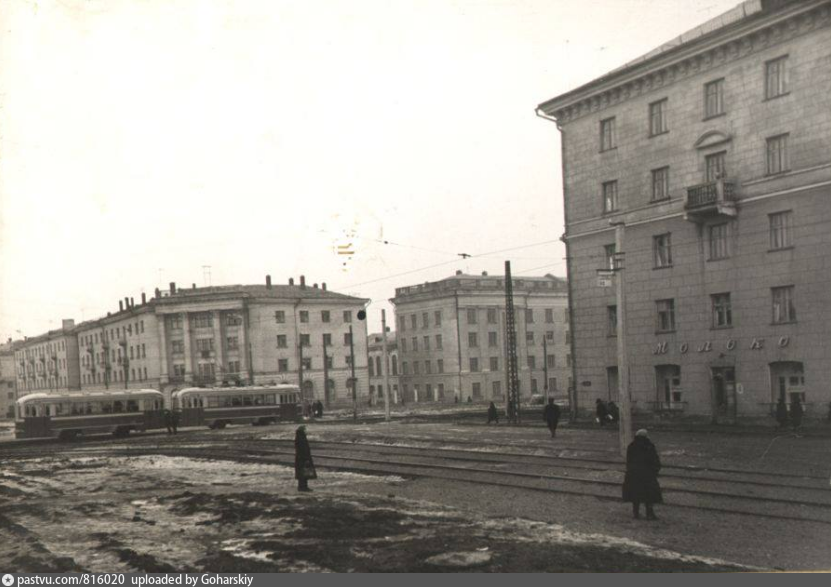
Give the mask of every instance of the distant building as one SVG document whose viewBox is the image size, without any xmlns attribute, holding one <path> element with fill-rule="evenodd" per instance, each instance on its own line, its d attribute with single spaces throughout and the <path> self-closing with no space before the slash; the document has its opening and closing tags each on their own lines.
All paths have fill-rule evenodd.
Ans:
<svg viewBox="0 0 831 587">
<path fill-rule="evenodd" d="M 14 416 L 14 403 L 16 399 L 16 374 L 14 348 L 15 343 L 10 339 L 7 343 L 0 344 L 0 419 L 5 418 L 10 418 Z"/>
<path fill-rule="evenodd" d="M 289 383 L 301 384 L 306 398 L 335 403 L 352 402 L 351 359 L 354 353 L 358 396 L 368 396 L 367 345 L 366 321 L 359 317 L 369 300 L 328 291 L 325 284 L 307 285 L 302 276 L 299 284 L 273 285 L 268 277 L 265 285 L 239 285 L 178 289 L 173 282 L 167 292 L 156 291 L 155 296 L 136 305 L 131 298 L 120 301 L 118 312 L 74 326 L 71 330 L 74 353 L 65 359 L 74 367 L 75 378 L 53 389 L 77 389 L 90 390 L 134 388 L 153 388 L 165 391 L 190 385 L 219 385 Z M 41 378 L 28 391 L 48 391 Z M 328 377 L 328 393 L 324 392 L 324 372 Z M 39 358 L 38 347 L 33 349 L 33 360 Z M 324 366 L 324 344 L 328 361 Z"/>
<path fill-rule="evenodd" d="M 63 319 L 61 329 L 52 330 L 42 335 L 26 338 L 15 345 L 14 350 L 18 396 L 37 391 L 42 392 L 57 392 L 80 389 L 80 374 L 78 360 L 78 345 L 77 336 L 74 331 L 75 325 L 73 319 Z"/>
<path fill-rule="evenodd" d="M 626 294 L 626 342 L 634 410 L 641 412 L 682 412 L 728 423 L 742 417 L 767 417 L 778 398 L 807 401 L 808 413 L 825 414 L 831 397 L 831 267 L 828 262 L 831 240 L 831 4 L 826 0 L 785 1 L 751 0 L 608 74 L 538 106 L 538 114 L 555 120 L 561 132 L 567 246 L 577 381 L 581 406 L 591 408 L 596 397 L 617 399 L 618 388 L 616 345 L 617 304 L 614 287 L 599 287 L 596 270 L 622 268 Z M 622 250 L 616 250 L 613 222 L 625 224 Z"/>
<path fill-rule="evenodd" d="M 436 282 L 397 288 L 394 302 L 396 313 L 400 392 L 407 402 L 438 401 L 442 402 L 491 400 L 504 403 L 507 392 L 504 277 L 498 276 L 457 274 Z M 571 359 L 566 280 L 555 277 L 518 277 L 513 278 L 517 348 L 521 396 L 527 400 L 533 394 L 543 395 L 545 390 L 545 370 L 548 369 L 548 388 L 552 397 L 565 398 L 571 384 Z"/>
<path fill-rule="evenodd" d="M 368 345 L 368 362 L 369 388 L 370 394 L 373 398 L 373 403 L 383 404 L 384 400 L 385 385 L 383 357 L 383 334 L 379 332 L 369 336 Z M 399 403 L 399 383 L 398 352 L 395 332 L 387 332 L 387 351 L 388 357 L 387 370 L 389 382 L 389 397 L 391 403 Z"/>
</svg>

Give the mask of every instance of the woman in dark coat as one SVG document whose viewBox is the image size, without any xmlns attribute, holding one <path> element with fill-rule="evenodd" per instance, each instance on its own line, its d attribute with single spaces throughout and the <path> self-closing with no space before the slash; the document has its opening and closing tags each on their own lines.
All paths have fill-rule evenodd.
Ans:
<svg viewBox="0 0 831 587">
<path fill-rule="evenodd" d="M 599 424 L 604 427 L 607 422 L 608 414 L 607 405 L 602 400 L 598 398 L 596 401 L 596 418 Z"/>
<path fill-rule="evenodd" d="M 302 491 L 306 492 L 311 491 L 308 486 L 308 479 L 317 479 L 309 443 L 305 431 L 305 426 L 298 426 L 295 438 L 295 477 L 298 481 L 298 491 Z"/>
<path fill-rule="evenodd" d="M 627 455 L 626 470 L 622 494 L 623 500 L 633 504 L 633 514 L 636 519 L 640 517 L 640 503 L 645 503 L 647 520 L 657 520 L 653 510 L 653 503 L 663 503 L 661 490 L 657 478 L 661 465 L 655 446 L 649 439 L 646 430 L 642 429 L 637 431 L 636 435 L 632 443 L 628 446 Z"/>
<path fill-rule="evenodd" d="M 487 414 L 488 415 L 488 419 L 487 423 L 489 424 L 492 422 L 498 423 L 498 412 L 496 407 L 494 403 L 490 402 Z"/>
</svg>

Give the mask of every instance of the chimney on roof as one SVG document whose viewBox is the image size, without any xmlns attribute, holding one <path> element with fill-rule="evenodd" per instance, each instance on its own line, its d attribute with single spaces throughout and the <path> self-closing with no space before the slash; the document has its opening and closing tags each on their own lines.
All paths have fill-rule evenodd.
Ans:
<svg viewBox="0 0 831 587">
<path fill-rule="evenodd" d="M 125 296 L 124 301 L 124 307 L 125 309 L 129 309 L 130 307 L 130 298 Z"/>
<path fill-rule="evenodd" d="M 134 298 L 132 297 L 130 297 L 130 306 L 131 308 L 135 306 L 134 302 Z"/>
<path fill-rule="evenodd" d="M 194 283 L 192 283 L 192 289 L 195 290 L 196 288 L 196 284 Z"/>
<path fill-rule="evenodd" d="M 318 284 L 316 283 L 314 283 L 313 286 L 314 289 L 318 289 Z"/>
<path fill-rule="evenodd" d="M 462 275 L 462 271 L 461 270 L 457 270 L 455 274 L 458 275 L 456 276 Z"/>
<path fill-rule="evenodd" d="M 141 298 L 141 305 L 145 305 L 147 303 L 146 298 L 146 294 L 143 292 L 142 291 Z"/>
<path fill-rule="evenodd" d="M 291 286 L 295 285 L 294 284 L 294 280 L 293 278 L 289 278 L 289 280 L 288 284 Z"/>
<path fill-rule="evenodd" d="M 119 312 L 123 311 L 123 301 L 121 300 L 119 300 Z"/>
<path fill-rule="evenodd" d="M 482 276 L 488 276 L 488 275 L 487 271 L 483 271 L 482 274 Z"/>
<path fill-rule="evenodd" d="M 323 291 L 327 291 L 327 286 L 326 282 L 323 282 L 322 285 L 322 289 Z"/>
<path fill-rule="evenodd" d="M 154 295 L 155 298 L 158 299 L 161 297 L 161 292 L 159 288 L 155 288 Z"/>
<path fill-rule="evenodd" d="M 270 275 L 266 275 L 266 287 L 270 290 L 272 286 L 271 277 Z"/>
<path fill-rule="evenodd" d="M 170 282 L 169 287 L 170 291 L 170 295 L 174 295 L 176 292 L 176 283 L 174 282 Z"/>
<path fill-rule="evenodd" d="M 107 317 L 111 316 L 111 312 L 108 311 L 107 313 Z"/>
<path fill-rule="evenodd" d="M 305 277 L 306 276 L 302 275 L 300 277 L 300 286 L 301 288 L 305 288 L 306 286 L 305 281 Z"/>
</svg>

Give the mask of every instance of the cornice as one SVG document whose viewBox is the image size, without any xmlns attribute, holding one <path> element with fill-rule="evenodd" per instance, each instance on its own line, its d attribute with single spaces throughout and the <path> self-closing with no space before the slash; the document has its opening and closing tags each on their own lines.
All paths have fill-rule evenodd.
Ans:
<svg viewBox="0 0 831 587">
<path fill-rule="evenodd" d="M 609 81 L 597 80 L 566 94 L 540 105 L 539 109 L 556 118 L 559 124 L 565 124 L 683 80 L 759 52 L 776 45 L 831 25 L 831 2 L 822 2 L 797 13 L 791 12 L 775 13 L 776 20 L 749 23 L 740 31 L 729 28 L 703 46 L 693 42 L 643 63 L 635 64 L 629 68 L 609 74 Z M 733 38 L 724 39 L 728 35 Z"/>
</svg>

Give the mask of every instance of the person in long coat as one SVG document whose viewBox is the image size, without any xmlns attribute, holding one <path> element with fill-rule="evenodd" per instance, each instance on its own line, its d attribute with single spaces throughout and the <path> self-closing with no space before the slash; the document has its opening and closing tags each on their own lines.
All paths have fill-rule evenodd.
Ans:
<svg viewBox="0 0 831 587">
<path fill-rule="evenodd" d="M 596 401 L 596 418 L 598 422 L 601 426 L 605 426 L 607 422 L 608 418 L 608 413 L 607 406 L 604 401 L 598 398 Z"/>
<path fill-rule="evenodd" d="M 801 402 L 798 396 L 795 396 L 791 403 L 790 412 L 790 418 L 792 426 L 796 430 L 801 424 L 804 412 Z"/>
<path fill-rule="evenodd" d="M 627 448 L 626 471 L 622 491 L 623 500 L 633 504 L 633 515 L 637 520 L 640 516 L 640 504 L 644 503 L 646 507 L 646 515 L 648 520 L 656 520 L 652 504 L 663 503 L 662 494 L 658 480 L 658 473 L 661 467 L 660 460 L 655 446 L 648 437 L 646 429 L 637 430 L 634 440 Z"/>
<path fill-rule="evenodd" d="M 776 420 L 780 428 L 786 427 L 788 422 L 788 411 L 785 402 L 784 398 L 780 397 L 777 404 L 775 414 Z"/>
<path fill-rule="evenodd" d="M 295 477 L 298 481 L 298 491 L 308 492 L 312 490 L 308 486 L 308 480 L 317 478 L 315 467 L 313 462 L 309 443 L 305 431 L 305 426 L 299 426 L 296 431 L 295 442 Z"/>
<path fill-rule="evenodd" d="M 619 408 L 613 400 L 608 403 L 608 408 L 609 416 L 611 416 L 611 422 L 616 424 L 619 420 L 620 414 Z"/>
<path fill-rule="evenodd" d="M 489 424 L 492 422 L 498 423 L 498 412 L 496 407 L 494 403 L 491 401 L 487 412 L 488 418 L 487 424 Z"/>
<path fill-rule="evenodd" d="M 556 436 L 556 431 L 560 416 L 560 408 L 555 404 L 553 399 L 549 398 L 549 404 L 545 406 L 543 413 L 543 419 L 546 423 L 550 431 L 552 438 Z"/>
</svg>

